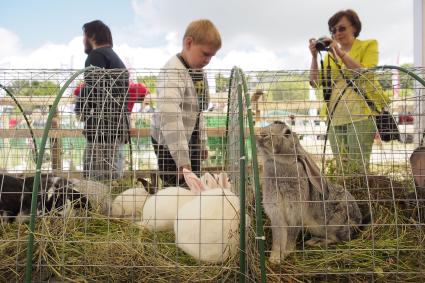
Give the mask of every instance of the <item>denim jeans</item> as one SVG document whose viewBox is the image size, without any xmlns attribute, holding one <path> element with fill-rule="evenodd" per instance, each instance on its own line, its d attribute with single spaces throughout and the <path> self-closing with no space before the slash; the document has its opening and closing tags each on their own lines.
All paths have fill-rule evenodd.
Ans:
<svg viewBox="0 0 425 283">
<path fill-rule="evenodd" d="M 123 177 L 124 167 L 124 144 L 120 143 L 108 144 L 87 142 L 86 147 L 84 153 L 84 178 L 89 179 L 96 180 L 115 179 Z"/>
<path fill-rule="evenodd" d="M 158 164 L 159 176 L 165 186 L 186 186 L 185 182 L 178 180 L 177 176 L 178 170 L 176 164 L 167 147 L 159 144 L 157 142 L 154 138 L 151 137 L 152 144 L 157 158 Z M 195 136 L 189 143 L 189 153 L 191 164 L 192 171 L 197 175 L 200 176 L 201 162 L 200 149 L 199 138 Z"/>
</svg>

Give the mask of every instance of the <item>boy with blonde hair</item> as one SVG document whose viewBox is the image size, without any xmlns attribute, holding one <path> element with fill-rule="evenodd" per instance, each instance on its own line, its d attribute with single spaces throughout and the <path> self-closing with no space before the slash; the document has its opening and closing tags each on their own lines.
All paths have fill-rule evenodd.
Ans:
<svg viewBox="0 0 425 283">
<path fill-rule="evenodd" d="M 157 109 L 152 117 L 151 130 L 151 139 L 158 161 L 159 174 L 165 186 L 175 186 L 183 182 L 182 172 L 183 168 L 189 169 L 199 175 L 201 161 L 208 157 L 206 136 L 203 130 L 202 112 L 208 108 L 209 98 L 207 79 L 202 69 L 209 64 L 211 59 L 221 47 L 221 38 L 219 32 L 212 22 L 204 19 L 191 22 L 188 26 L 184 35 L 182 51 L 171 58 L 161 70 L 157 80 Z"/>
</svg>

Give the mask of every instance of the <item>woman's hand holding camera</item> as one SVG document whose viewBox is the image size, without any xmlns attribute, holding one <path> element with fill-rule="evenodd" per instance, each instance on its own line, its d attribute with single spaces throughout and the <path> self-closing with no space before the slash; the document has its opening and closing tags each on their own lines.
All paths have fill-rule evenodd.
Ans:
<svg viewBox="0 0 425 283">
<path fill-rule="evenodd" d="M 340 46 L 337 42 L 337 41 L 330 38 L 327 38 L 325 39 L 330 41 L 329 48 L 329 50 L 332 54 L 334 58 L 338 58 L 342 60 L 343 58 L 346 54 L 346 52 L 342 50 Z"/>
<path fill-rule="evenodd" d="M 311 38 L 309 41 L 309 48 L 312 55 L 312 61 L 311 70 L 318 68 L 316 61 L 317 57 L 317 53 L 320 51 L 327 51 L 333 55 L 330 55 L 334 58 L 337 63 L 343 63 L 346 67 L 350 69 L 354 69 L 361 68 L 361 64 L 354 59 L 350 57 L 347 51 L 343 50 L 340 44 L 336 40 L 329 37 L 322 37 L 318 39 Z M 310 81 L 313 81 L 316 76 L 314 73 Z"/>
<path fill-rule="evenodd" d="M 316 48 L 316 39 L 312 38 L 310 39 L 309 40 L 309 48 L 311 53 L 314 58 L 317 58 L 317 52 L 318 52 Z"/>
<path fill-rule="evenodd" d="M 317 58 L 317 53 L 320 51 L 328 51 L 332 54 L 334 58 L 338 58 L 343 59 L 346 54 L 346 52 L 342 50 L 336 40 L 331 39 L 333 38 L 327 37 L 322 37 L 318 39 L 311 38 L 309 41 L 309 48 L 313 58 Z"/>
<path fill-rule="evenodd" d="M 309 46 L 310 52 L 311 52 L 313 57 L 317 57 L 317 52 L 322 51 L 327 51 L 330 49 L 330 45 L 334 42 L 331 38 L 326 37 L 322 37 L 318 39 L 312 38 L 309 41 Z"/>
</svg>

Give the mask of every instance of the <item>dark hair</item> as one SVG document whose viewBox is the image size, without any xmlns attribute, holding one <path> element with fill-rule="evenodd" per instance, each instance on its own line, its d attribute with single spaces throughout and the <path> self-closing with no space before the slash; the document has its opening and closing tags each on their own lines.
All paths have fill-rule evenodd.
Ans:
<svg viewBox="0 0 425 283">
<path fill-rule="evenodd" d="M 85 35 L 89 38 L 94 38 L 95 42 L 99 45 L 108 44 L 112 47 L 113 47 L 113 43 L 112 36 L 111 32 L 108 26 L 101 21 L 99 20 L 95 20 L 84 24 L 82 28 Z"/>
<path fill-rule="evenodd" d="M 355 35 L 356 39 L 359 35 L 361 30 L 362 25 L 360 20 L 356 12 L 350 9 L 346 9 L 348 10 L 343 10 L 336 13 L 328 20 L 328 25 L 330 32 L 334 26 L 344 17 L 348 18 L 347 19 L 355 29 L 354 37 Z"/>
</svg>

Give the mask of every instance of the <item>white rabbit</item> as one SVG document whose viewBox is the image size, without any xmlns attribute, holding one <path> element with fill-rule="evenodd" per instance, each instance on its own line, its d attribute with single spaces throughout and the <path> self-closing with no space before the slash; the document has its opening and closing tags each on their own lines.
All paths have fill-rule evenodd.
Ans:
<svg viewBox="0 0 425 283">
<path fill-rule="evenodd" d="M 111 188 L 101 183 L 89 180 L 83 180 L 73 178 L 75 179 L 70 179 L 73 189 L 87 196 L 88 199 L 91 205 L 93 210 L 95 211 L 99 209 L 102 214 L 109 216 L 111 211 L 112 201 Z"/>
<path fill-rule="evenodd" d="M 141 220 L 141 225 L 149 230 L 158 231 L 173 231 L 174 221 L 179 210 L 182 206 L 195 197 L 199 192 L 193 190 L 189 190 L 181 187 L 169 187 L 161 190 L 147 199 L 144 205 Z M 209 188 L 208 184 L 217 188 L 218 184 L 214 177 L 208 173 L 205 173 L 202 177 L 204 184 L 203 188 Z M 194 178 L 198 178 L 195 174 L 187 170 L 185 176 L 185 180 L 187 176 Z"/>
<path fill-rule="evenodd" d="M 141 225 L 149 230 L 158 231 L 172 231 L 173 227 L 173 223 L 179 209 L 182 206 L 187 202 L 195 197 L 191 191 L 181 187 L 169 187 L 158 191 L 155 195 L 150 196 L 146 201 L 144 205 L 141 220 Z"/>
<path fill-rule="evenodd" d="M 206 188 L 217 188 L 219 187 L 218 180 L 218 176 L 214 175 L 213 177 L 210 173 L 204 173 L 206 174 L 202 175 L 200 179 L 205 189 Z"/>
<path fill-rule="evenodd" d="M 120 194 L 113 200 L 112 205 L 112 210 L 111 215 L 115 217 L 119 217 L 135 219 L 135 217 L 140 217 L 142 210 L 147 199 L 149 195 L 145 188 L 131 188 L 126 190 Z"/>
<path fill-rule="evenodd" d="M 213 189 L 208 189 L 199 178 L 185 175 L 186 183 L 189 185 L 190 189 L 196 193 L 200 194 L 183 206 L 178 212 L 177 217 L 174 223 L 174 230 L 176 237 L 176 242 L 177 246 L 190 255 L 199 260 L 212 263 L 222 262 L 237 252 L 239 239 L 239 198 L 228 189 L 219 188 Z M 221 186 L 229 187 L 226 174 L 221 176 Z"/>
</svg>

